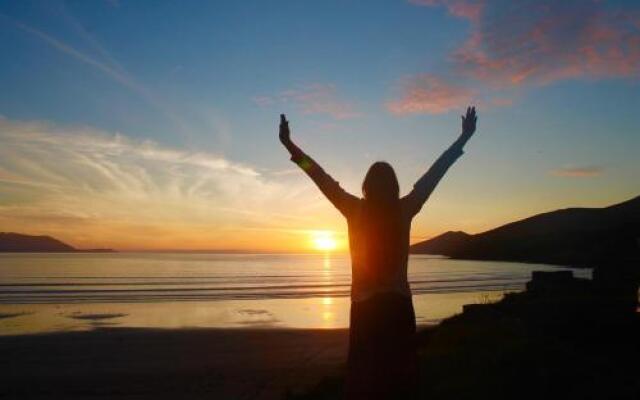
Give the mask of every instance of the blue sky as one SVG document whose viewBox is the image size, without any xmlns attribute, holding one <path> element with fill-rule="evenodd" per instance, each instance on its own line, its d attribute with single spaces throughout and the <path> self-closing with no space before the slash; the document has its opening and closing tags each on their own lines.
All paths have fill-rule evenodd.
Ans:
<svg viewBox="0 0 640 400">
<path fill-rule="evenodd" d="M 298 142 L 349 190 L 358 193 L 360 182 L 372 160 L 386 159 L 395 166 L 404 192 L 459 133 L 459 115 L 467 103 L 479 104 L 479 132 L 414 225 L 414 241 L 452 228 L 475 232 L 542 211 L 567 206 L 602 206 L 638 195 L 640 166 L 636 153 L 639 146 L 640 5 L 633 1 L 530 1 L 481 0 L 208 2 L 119 1 L 0 1 L 0 88 L 0 111 L 6 156 L 0 163 L 0 221 L 4 230 L 23 230 L 60 235 L 79 245 L 131 248 L 185 247 L 251 247 L 253 230 L 275 232 L 267 248 L 297 248 L 301 246 L 280 245 L 309 230 L 330 230 L 344 236 L 344 222 L 294 168 L 276 139 L 278 114 L 286 111 Z M 244 168 L 254 179 L 240 190 L 233 183 Z M 122 211 L 147 207 L 153 201 L 155 213 L 138 217 Z M 190 171 L 201 180 L 186 175 L 184 159 L 191 169 L 216 164 L 217 171 Z M 202 233 L 220 228 L 234 232 L 202 239 Z M 80 205 L 73 207 L 61 192 L 73 193 Z M 120 211 L 99 201 L 112 196 Z M 163 232 L 168 240 L 161 241 L 148 232 Z M 180 242 L 172 232 L 195 238 Z M 201 214 L 193 215 L 193 204 L 202 204 Z M 249 213 L 271 215 L 268 219 L 248 217 Z M 95 229 L 99 221 L 112 228 Z M 102 143 L 89 148 L 77 143 Z M 79 167 L 90 158 L 91 167 Z"/>
</svg>

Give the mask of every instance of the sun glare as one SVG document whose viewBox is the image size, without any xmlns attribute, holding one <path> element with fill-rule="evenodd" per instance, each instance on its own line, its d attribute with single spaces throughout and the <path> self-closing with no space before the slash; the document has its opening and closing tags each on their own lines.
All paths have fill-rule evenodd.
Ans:
<svg viewBox="0 0 640 400">
<path fill-rule="evenodd" d="M 314 248 L 321 251 L 331 251 L 337 249 L 337 242 L 332 231 L 317 231 L 313 232 L 313 236 L 312 240 Z"/>
</svg>

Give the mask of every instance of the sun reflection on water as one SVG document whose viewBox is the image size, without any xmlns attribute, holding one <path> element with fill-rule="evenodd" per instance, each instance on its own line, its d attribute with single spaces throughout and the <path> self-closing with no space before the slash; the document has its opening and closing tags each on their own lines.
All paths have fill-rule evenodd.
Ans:
<svg viewBox="0 0 640 400">
<path fill-rule="evenodd" d="M 323 265 L 325 271 L 330 270 L 331 268 L 331 258 L 329 253 L 328 252 L 324 254 Z"/>
</svg>

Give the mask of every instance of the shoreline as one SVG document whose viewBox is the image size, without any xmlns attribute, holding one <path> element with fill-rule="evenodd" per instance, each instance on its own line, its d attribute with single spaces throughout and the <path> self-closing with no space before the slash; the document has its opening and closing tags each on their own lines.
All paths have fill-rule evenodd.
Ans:
<svg viewBox="0 0 640 400">
<path fill-rule="evenodd" d="M 350 301 L 347 296 L 339 297 L 321 297 L 301 299 L 274 299 L 146 302 L 126 303 L 102 303 L 0 304 L 0 336 L 78 331 L 88 331 L 98 328 L 177 329 L 191 328 L 202 329 L 343 329 L 349 326 Z M 419 327 L 435 325 L 443 319 L 462 311 L 464 305 L 490 299 L 496 300 L 502 297 L 503 291 L 471 291 L 471 292 L 424 294 L 412 296 L 416 313 L 416 321 Z"/>
</svg>

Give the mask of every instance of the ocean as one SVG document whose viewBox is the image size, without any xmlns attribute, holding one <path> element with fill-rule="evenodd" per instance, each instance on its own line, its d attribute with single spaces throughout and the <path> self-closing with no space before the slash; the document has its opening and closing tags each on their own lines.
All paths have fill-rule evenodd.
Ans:
<svg viewBox="0 0 640 400">
<path fill-rule="evenodd" d="M 348 328 L 350 282 L 351 278 L 349 258 L 346 254 L 240 254 L 184 253 L 124 253 L 52 253 L 0 254 L 0 334 L 19 334 L 92 329 L 106 327 L 201 328 Z M 409 274 L 418 325 L 434 324 L 442 319 L 460 312 L 464 304 L 498 300 L 506 292 L 523 290 L 533 270 L 558 270 L 562 268 L 547 265 L 499 262 L 458 260 L 413 254 L 409 261 Z M 576 276 L 590 277 L 590 270 L 575 270 Z"/>
</svg>

